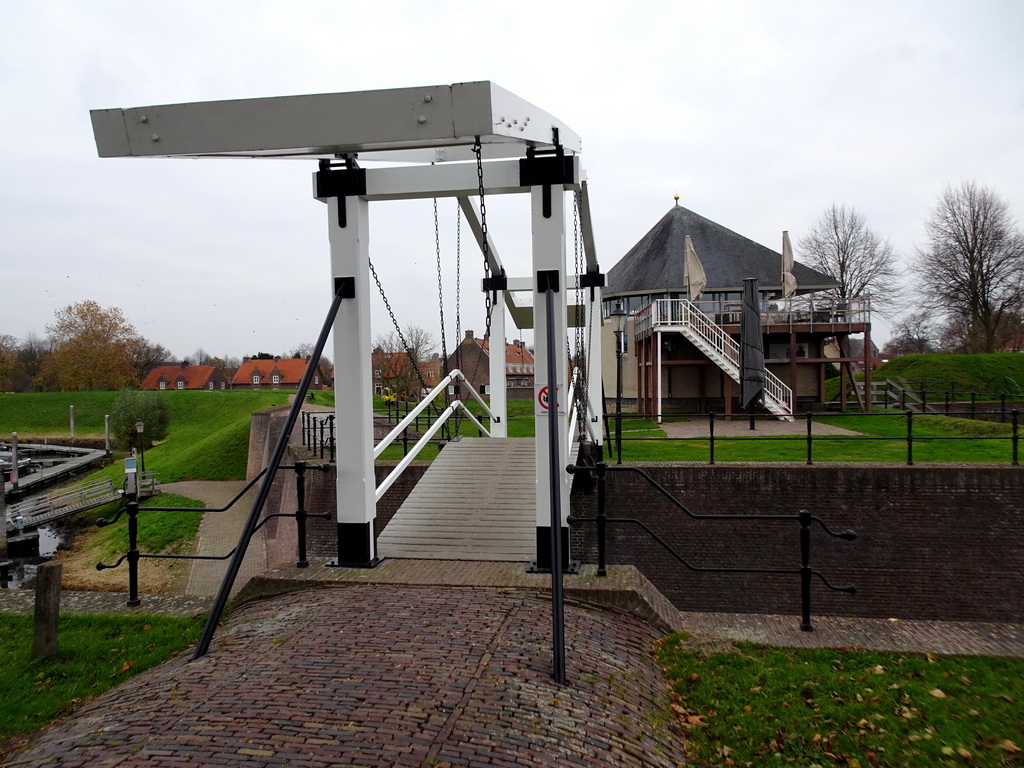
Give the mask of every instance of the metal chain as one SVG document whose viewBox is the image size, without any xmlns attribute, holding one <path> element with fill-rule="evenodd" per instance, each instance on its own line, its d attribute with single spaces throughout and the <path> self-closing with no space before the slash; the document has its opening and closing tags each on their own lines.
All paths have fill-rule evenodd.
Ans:
<svg viewBox="0 0 1024 768">
<path fill-rule="evenodd" d="M 592 346 L 592 324 L 588 326 L 585 340 L 583 328 L 588 313 L 584 304 L 587 288 L 577 289 L 576 322 L 577 366 L 582 368 L 582 376 L 576 392 L 577 425 L 581 439 L 586 437 L 586 420 L 588 416 L 590 365 Z M 575 264 L 577 275 L 582 278 L 584 271 L 584 260 L 581 246 L 579 225 L 580 195 L 578 190 L 574 195 L 573 212 L 574 244 Z M 593 317 L 593 302 L 590 302 L 590 316 Z"/>
<path fill-rule="evenodd" d="M 375 281 L 379 292 L 400 340 L 405 350 L 411 365 L 416 374 L 421 386 L 423 390 L 429 391 L 430 389 L 425 382 L 414 355 L 408 344 L 395 316 L 377 273 L 372 263 L 372 260 L 368 260 L 369 268 L 372 275 Z"/>
<path fill-rule="evenodd" d="M 490 278 L 490 255 L 487 220 L 486 215 L 486 205 L 482 158 L 482 144 L 478 135 L 473 147 L 476 158 L 476 164 L 480 209 L 481 245 L 484 261 L 484 279 Z M 484 340 L 489 339 L 493 304 L 490 291 L 485 291 L 486 326 Z"/>
<path fill-rule="evenodd" d="M 476 163 L 478 186 L 478 192 L 480 200 L 481 247 L 484 258 L 484 279 L 490 278 L 489 245 L 486 212 L 485 190 L 483 177 L 482 148 L 480 137 L 477 135 L 473 148 L 476 158 Z M 490 291 L 485 291 L 485 311 L 486 309 L 484 344 L 488 346 L 489 355 L 494 353 L 493 347 L 490 343 L 490 337 L 493 307 L 493 303 Z M 468 378 L 470 382 L 475 382 L 482 355 L 478 355 L 472 376 Z M 504 339 L 502 339 L 502 349 L 504 346 Z"/>
<path fill-rule="evenodd" d="M 447 374 L 447 348 L 443 293 L 442 286 L 442 270 L 438 207 L 437 197 L 433 201 L 434 225 L 436 258 L 439 307 L 441 344 L 443 365 L 445 370 L 445 374 Z"/>
</svg>

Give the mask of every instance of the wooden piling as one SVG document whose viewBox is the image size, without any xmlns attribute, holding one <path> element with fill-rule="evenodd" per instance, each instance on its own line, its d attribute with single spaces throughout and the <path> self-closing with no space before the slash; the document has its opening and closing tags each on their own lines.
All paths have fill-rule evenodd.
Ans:
<svg viewBox="0 0 1024 768">
<path fill-rule="evenodd" d="M 58 649 L 58 625 L 59 619 L 62 565 L 58 563 L 48 562 L 40 565 L 37 570 L 36 583 L 35 618 L 32 657 L 44 657 L 54 655 Z"/>
</svg>

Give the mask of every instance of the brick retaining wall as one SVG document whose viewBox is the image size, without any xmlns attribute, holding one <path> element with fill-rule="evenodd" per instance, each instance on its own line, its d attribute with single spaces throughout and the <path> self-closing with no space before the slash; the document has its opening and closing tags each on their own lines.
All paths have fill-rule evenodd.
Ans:
<svg viewBox="0 0 1024 768">
<path fill-rule="evenodd" d="M 814 580 L 812 612 L 823 615 L 1018 622 L 1024 620 L 1024 514 L 1024 473 L 1013 467 L 915 466 L 643 466 L 696 514 L 794 514 L 802 507 L 823 518 L 832 529 L 854 529 L 859 536 L 853 543 L 833 538 L 814 526 L 810 562 L 835 585 L 856 584 L 857 596 L 833 592 Z M 729 522 L 693 521 L 652 491 L 640 475 L 608 473 L 608 516 L 640 518 L 694 565 L 734 567 L 797 567 L 799 563 L 798 523 L 746 521 Z M 687 571 L 636 526 L 609 525 L 609 563 L 633 563 L 682 610 L 798 614 L 800 607 L 798 576 L 702 574 Z M 583 526 L 574 537 L 574 556 L 596 562 L 594 527 Z M 573 497 L 574 515 L 595 515 L 597 498 L 578 482 Z"/>
</svg>

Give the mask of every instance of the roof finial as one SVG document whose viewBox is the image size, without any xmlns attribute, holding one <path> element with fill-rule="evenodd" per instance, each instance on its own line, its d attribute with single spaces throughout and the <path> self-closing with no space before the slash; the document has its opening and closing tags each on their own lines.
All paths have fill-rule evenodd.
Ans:
<svg viewBox="0 0 1024 768">
<path fill-rule="evenodd" d="M 680 197 L 677 192 L 674 196 L 675 204 L 678 205 L 678 202 L 680 198 Z"/>
</svg>

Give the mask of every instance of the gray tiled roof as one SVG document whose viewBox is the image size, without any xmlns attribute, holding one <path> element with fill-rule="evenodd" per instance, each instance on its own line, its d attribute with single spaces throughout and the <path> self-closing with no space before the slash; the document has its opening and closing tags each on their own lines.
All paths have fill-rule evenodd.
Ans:
<svg viewBox="0 0 1024 768">
<path fill-rule="evenodd" d="M 676 204 L 608 273 L 606 295 L 646 292 L 679 291 L 685 288 L 683 277 L 684 236 L 690 235 L 695 250 L 705 270 L 707 281 L 705 293 L 713 291 L 742 291 L 743 278 L 758 277 L 760 290 L 781 290 L 781 254 Z M 793 271 L 798 283 L 798 293 L 837 287 L 838 283 L 830 277 L 796 262 Z"/>
</svg>

